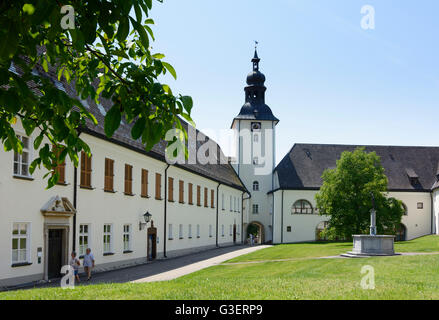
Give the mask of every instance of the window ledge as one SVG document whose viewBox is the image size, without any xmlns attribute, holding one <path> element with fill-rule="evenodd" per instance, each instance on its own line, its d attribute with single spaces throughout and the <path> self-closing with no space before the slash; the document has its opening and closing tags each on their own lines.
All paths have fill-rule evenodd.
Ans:
<svg viewBox="0 0 439 320">
<path fill-rule="evenodd" d="M 155 201 L 156 200 L 162 201 L 164 199 L 162 198 L 155 197 Z"/>
<path fill-rule="evenodd" d="M 179 237 L 180 240 L 185 238 L 183 238 L 183 237 Z"/>
<path fill-rule="evenodd" d="M 109 193 L 113 193 L 113 194 L 117 193 L 117 191 L 111 190 L 107 190 L 103 189 L 104 192 Z"/>
<path fill-rule="evenodd" d="M 192 203 L 187 203 L 190 205 L 195 205 Z"/>
<path fill-rule="evenodd" d="M 175 201 L 172 199 L 168 199 L 168 202 L 174 203 Z"/>
<path fill-rule="evenodd" d="M 200 236 L 197 236 L 197 238 L 200 238 Z"/>
<path fill-rule="evenodd" d="M 13 175 L 14 180 L 15 179 L 22 180 L 33 181 L 34 179 L 34 178 L 27 176 Z"/>
<path fill-rule="evenodd" d="M 57 182 L 56 185 L 62 186 L 66 186 L 70 185 L 70 183 L 62 182 Z"/>
<path fill-rule="evenodd" d="M 146 195 L 141 195 L 142 198 L 146 198 L 147 199 L 152 198 L 150 196 Z"/>
<path fill-rule="evenodd" d="M 124 193 L 124 195 L 133 197 L 134 196 L 136 195 L 132 193 Z"/>
<path fill-rule="evenodd" d="M 22 263 L 15 263 L 10 266 L 13 268 L 25 266 L 29 266 L 33 264 L 29 262 L 24 262 Z"/>
<path fill-rule="evenodd" d="M 173 240 L 172 236 L 171 238 L 168 238 L 168 240 Z"/>
<path fill-rule="evenodd" d="M 189 238 L 188 236 L 188 239 L 192 239 L 191 235 Z"/>
<path fill-rule="evenodd" d="M 126 250 L 122 252 L 125 254 L 133 253 L 133 251 L 131 250 Z"/>
<path fill-rule="evenodd" d="M 111 252 L 109 253 L 104 253 L 103 256 L 111 256 L 115 254 Z"/>
<path fill-rule="evenodd" d="M 185 204 L 185 202 L 183 201 L 179 201 L 180 204 Z"/>
<path fill-rule="evenodd" d="M 90 190 L 94 190 L 95 188 L 88 186 L 84 186 L 80 185 L 78 186 L 82 189 Z"/>
</svg>

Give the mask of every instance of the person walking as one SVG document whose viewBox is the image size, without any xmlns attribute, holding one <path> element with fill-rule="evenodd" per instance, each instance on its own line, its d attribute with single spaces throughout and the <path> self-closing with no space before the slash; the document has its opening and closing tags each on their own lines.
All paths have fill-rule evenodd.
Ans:
<svg viewBox="0 0 439 320">
<path fill-rule="evenodd" d="M 91 249 L 89 248 L 86 249 L 86 253 L 84 256 L 83 267 L 84 265 L 84 271 L 86 272 L 87 276 L 87 280 L 88 282 L 91 278 L 91 274 L 92 268 L 96 267 L 95 266 L 95 262 L 93 254 L 91 253 Z"/>
<path fill-rule="evenodd" d="M 71 258 L 69 264 L 72 268 L 74 272 L 75 281 L 80 282 L 79 273 L 80 260 L 77 257 L 77 255 L 75 251 L 74 250 L 71 254 Z"/>
</svg>

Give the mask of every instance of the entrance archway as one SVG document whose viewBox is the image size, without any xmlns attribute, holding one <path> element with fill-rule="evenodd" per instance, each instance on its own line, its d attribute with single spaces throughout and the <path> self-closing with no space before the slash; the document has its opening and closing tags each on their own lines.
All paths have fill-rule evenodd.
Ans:
<svg viewBox="0 0 439 320">
<path fill-rule="evenodd" d="M 263 224 L 259 222 L 256 221 L 250 222 L 247 227 L 247 237 L 249 237 L 251 233 L 255 238 L 255 244 L 261 244 L 265 243 L 265 232 Z"/>
<path fill-rule="evenodd" d="M 396 232 L 396 236 L 395 241 L 406 241 L 407 231 L 407 229 L 405 225 L 404 224 L 400 224 L 400 225 Z"/>
</svg>

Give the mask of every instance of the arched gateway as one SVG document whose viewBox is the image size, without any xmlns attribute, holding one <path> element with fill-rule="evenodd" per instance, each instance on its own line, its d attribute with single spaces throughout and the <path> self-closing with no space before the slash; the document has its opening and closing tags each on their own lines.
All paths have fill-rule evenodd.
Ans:
<svg viewBox="0 0 439 320">
<path fill-rule="evenodd" d="M 256 237 L 255 238 L 256 244 L 261 244 L 265 243 L 265 232 L 263 224 L 259 222 L 255 221 L 252 222 L 247 225 L 247 239 L 250 235 L 251 234 Z"/>
</svg>

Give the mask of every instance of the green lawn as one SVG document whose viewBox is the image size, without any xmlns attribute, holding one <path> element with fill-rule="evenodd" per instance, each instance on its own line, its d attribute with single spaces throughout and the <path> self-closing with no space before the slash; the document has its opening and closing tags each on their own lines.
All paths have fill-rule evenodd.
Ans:
<svg viewBox="0 0 439 320">
<path fill-rule="evenodd" d="M 325 244 L 298 244 L 277 246 L 259 251 L 233 260 L 233 262 L 281 259 L 298 259 L 293 261 L 236 264 L 215 266 L 172 281 L 140 284 L 114 284 L 87 286 L 80 286 L 73 290 L 65 290 L 57 288 L 25 290 L 0 293 L 0 300 L 7 299 L 212 299 L 439 299 L 439 255 L 411 256 L 403 256 L 380 258 L 352 259 L 314 259 L 320 256 L 329 256 L 349 250 L 351 244 L 333 243 Z M 409 242 L 397 244 L 397 251 L 414 252 L 439 252 L 439 237 L 430 236 Z M 376 290 L 362 290 L 359 284 L 363 276 L 360 272 L 363 265 L 372 265 L 375 269 Z"/>
<path fill-rule="evenodd" d="M 319 243 L 313 242 L 309 243 L 291 244 L 279 245 L 235 258 L 228 261 L 229 262 L 260 261 L 282 259 L 296 259 L 309 258 L 340 255 L 352 249 L 352 242 L 347 243 L 345 242 L 340 243 L 328 242 Z M 401 242 L 395 242 L 395 248 L 396 252 L 439 252 L 439 236 L 433 236 L 435 235 L 419 238 L 411 241 Z"/>
</svg>

